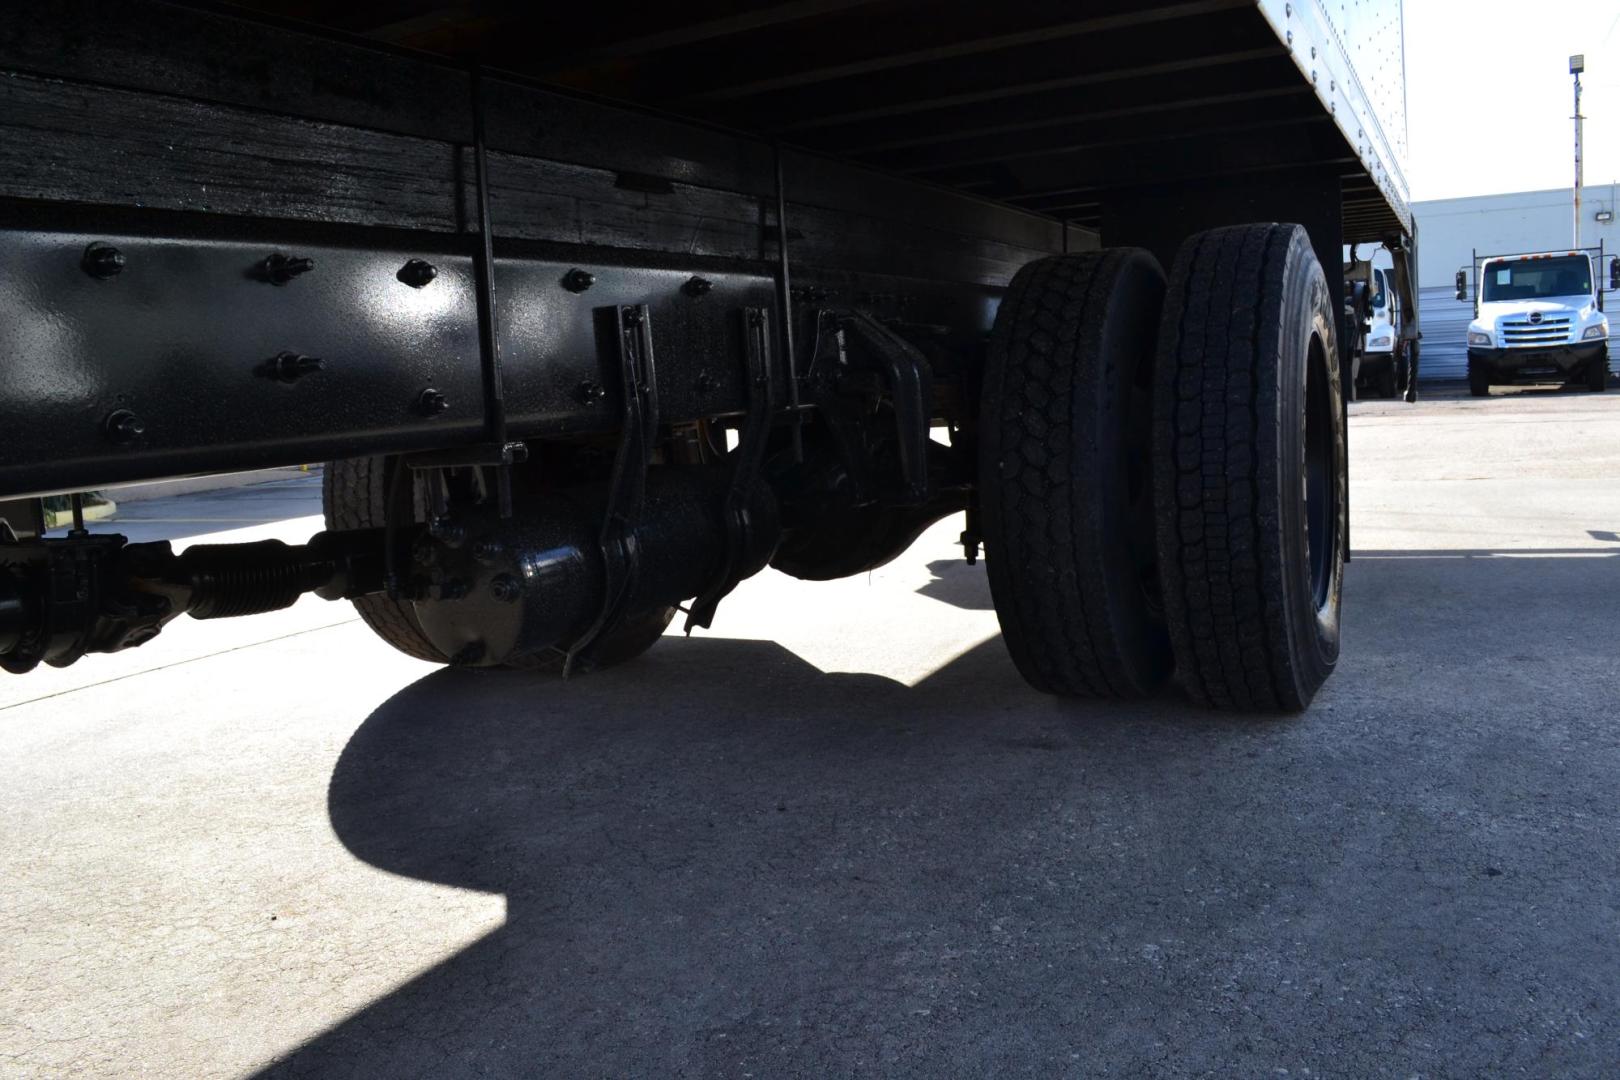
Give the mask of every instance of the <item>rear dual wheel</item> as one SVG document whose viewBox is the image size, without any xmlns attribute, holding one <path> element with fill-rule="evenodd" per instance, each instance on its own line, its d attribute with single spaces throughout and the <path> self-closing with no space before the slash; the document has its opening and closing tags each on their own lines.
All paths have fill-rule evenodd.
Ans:
<svg viewBox="0 0 1620 1080">
<path fill-rule="evenodd" d="M 1031 685 L 1054 694 L 1121 697 L 1145 695 L 1161 684 L 1172 671 L 1171 651 L 1157 592 L 1149 440 L 1152 410 L 1152 355 L 1165 281 L 1157 261 L 1144 250 L 1118 250 L 1043 258 L 1019 270 L 999 308 L 987 360 L 982 404 L 980 499 L 988 575 L 995 606 L 1013 662 Z"/>
<path fill-rule="evenodd" d="M 992 594 L 1010 656 L 1032 686 L 1057 694 L 1128 698 L 1152 693 L 1174 671 L 1192 697 L 1218 707 L 1277 710 L 1303 709 L 1337 661 L 1345 508 L 1341 398 L 1327 285 L 1301 228 L 1258 224 L 1198 234 L 1184 245 L 1168 282 L 1149 253 L 1128 249 L 1042 259 L 1018 272 L 999 311 L 987 363 L 981 420 L 981 511 Z"/>
<path fill-rule="evenodd" d="M 1302 227 L 1261 223 L 1213 230 L 1188 239 L 1177 255 L 1160 330 L 1154 419 L 1155 479 L 1161 581 L 1180 682 L 1195 700 L 1225 708 L 1293 711 L 1305 708 L 1333 669 L 1338 656 L 1347 502 L 1342 397 L 1328 285 Z"/>
</svg>

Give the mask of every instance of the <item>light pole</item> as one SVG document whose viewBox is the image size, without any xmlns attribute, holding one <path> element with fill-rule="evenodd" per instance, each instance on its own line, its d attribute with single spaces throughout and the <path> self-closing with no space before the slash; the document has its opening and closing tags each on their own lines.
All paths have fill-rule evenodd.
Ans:
<svg viewBox="0 0 1620 1080">
<path fill-rule="evenodd" d="M 1569 69 L 1574 81 L 1574 164 L 1573 205 L 1573 247 L 1579 249 L 1581 245 L 1581 192 L 1583 175 L 1582 160 L 1582 118 L 1580 106 L 1581 90 L 1581 75 L 1584 70 L 1584 54 L 1570 56 Z"/>
</svg>

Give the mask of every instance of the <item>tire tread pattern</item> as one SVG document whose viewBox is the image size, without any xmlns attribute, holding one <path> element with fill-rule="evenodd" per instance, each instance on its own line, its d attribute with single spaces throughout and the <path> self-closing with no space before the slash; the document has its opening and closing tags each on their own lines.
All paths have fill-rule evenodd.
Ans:
<svg viewBox="0 0 1620 1080">
<path fill-rule="evenodd" d="M 981 433 L 981 495 L 988 573 L 1004 639 L 1018 669 L 1035 688 L 1051 693 L 1097 697 L 1137 696 L 1152 688 L 1136 684 L 1108 611 L 1095 478 L 1114 464 L 1090 434 L 1093 427 L 1086 409 L 1110 408 L 1101 338 L 1113 285 L 1126 258 L 1143 253 L 1120 250 L 1043 258 L 1020 269 L 1003 299 L 991 340 Z"/>
<path fill-rule="evenodd" d="M 387 458 L 372 457 L 327 462 L 323 472 L 322 489 L 326 526 L 330 529 L 359 529 L 380 527 L 386 523 Z M 443 664 L 448 658 L 425 637 L 409 604 L 384 595 L 355 598 L 352 603 L 364 622 L 383 640 L 405 654 L 424 661 Z"/>
<path fill-rule="evenodd" d="M 1160 570 L 1168 626 L 1180 681 L 1194 699 L 1216 708 L 1270 710 L 1303 708 L 1293 688 L 1286 614 L 1278 609 L 1286 593 L 1275 538 L 1280 534 L 1278 470 L 1264 463 L 1277 461 L 1279 445 L 1276 339 L 1268 343 L 1262 330 L 1277 323 L 1293 226 L 1265 225 L 1211 229 L 1185 244 L 1170 277 L 1160 341 L 1155 431 Z"/>
</svg>

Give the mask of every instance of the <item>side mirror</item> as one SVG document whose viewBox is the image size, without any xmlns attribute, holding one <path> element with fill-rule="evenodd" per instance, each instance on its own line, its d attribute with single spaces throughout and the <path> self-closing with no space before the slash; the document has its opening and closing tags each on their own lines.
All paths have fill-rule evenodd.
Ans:
<svg viewBox="0 0 1620 1080">
<path fill-rule="evenodd" d="M 1467 290 L 1467 278 L 1465 270 L 1458 270 L 1455 276 L 1455 298 L 1459 301 L 1465 301 L 1468 299 Z M 1619 258 L 1616 262 L 1620 262 Z"/>
<path fill-rule="evenodd" d="M 1620 256 L 1611 257 L 1609 265 L 1609 290 L 1620 290 Z"/>
</svg>

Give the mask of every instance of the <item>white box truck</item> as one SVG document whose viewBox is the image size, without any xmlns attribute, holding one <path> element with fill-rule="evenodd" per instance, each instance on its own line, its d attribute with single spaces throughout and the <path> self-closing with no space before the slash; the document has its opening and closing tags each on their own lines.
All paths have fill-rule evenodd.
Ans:
<svg viewBox="0 0 1620 1080">
<path fill-rule="evenodd" d="M 1604 265 L 1602 248 L 1475 257 L 1475 317 L 1467 329 L 1469 388 L 1474 397 L 1488 396 L 1492 385 L 1555 382 L 1601 392 L 1607 388 L 1609 322 L 1603 310 L 1604 287 L 1593 265 Z M 1620 287 L 1620 256 L 1608 259 L 1609 290 Z M 1457 271 L 1457 299 L 1468 299 L 1466 272 Z"/>
</svg>

